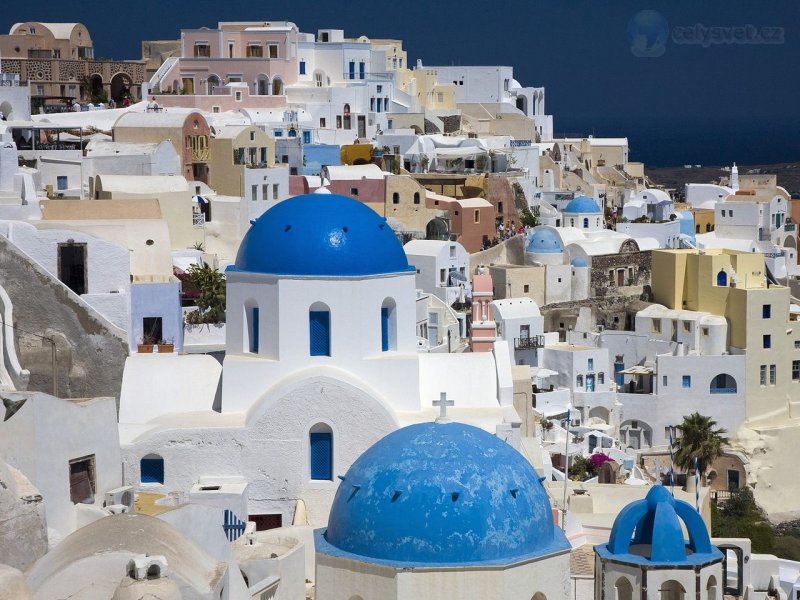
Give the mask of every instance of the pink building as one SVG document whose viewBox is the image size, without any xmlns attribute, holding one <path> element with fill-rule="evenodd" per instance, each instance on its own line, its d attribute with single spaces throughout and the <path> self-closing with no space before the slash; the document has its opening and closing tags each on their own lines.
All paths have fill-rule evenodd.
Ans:
<svg viewBox="0 0 800 600">
<path fill-rule="evenodd" d="M 322 177 L 328 181 L 328 188 L 332 193 L 350 197 L 370 205 L 380 205 L 378 212 L 382 214 L 385 201 L 386 180 L 383 171 L 376 164 L 365 164 L 363 165 L 351 165 L 327 166 L 322 169 Z"/>
<path fill-rule="evenodd" d="M 181 31 L 182 56 L 171 69 L 161 75 L 157 89 L 151 90 L 155 94 L 213 95 L 214 89 L 227 83 L 244 82 L 253 95 L 268 96 L 285 96 L 285 86 L 296 83 L 298 78 L 298 62 L 296 54 L 298 30 L 296 24 L 289 22 L 264 22 L 260 23 L 220 23 L 218 29 L 203 28 Z"/>
</svg>

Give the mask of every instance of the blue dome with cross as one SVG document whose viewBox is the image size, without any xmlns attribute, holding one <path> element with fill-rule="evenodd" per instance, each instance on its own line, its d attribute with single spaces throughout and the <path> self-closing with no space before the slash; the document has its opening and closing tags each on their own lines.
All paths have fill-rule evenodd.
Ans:
<svg viewBox="0 0 800 600">
<path fill-rule="evenodd" d="M 332 194 L 307 194 L 288 199 L 279 203 L 253 222 L 240 245 L 233 270 L 245 272 L 290 276 L 364 276 L 411 272 L 416 270 L 409 265 L 401 244 L 384 218 L 363 203 L 344 196 Z"/>
<path fill-rule="evenodd" d="M 317 551 L 362 561 L 404 565 L 462 565 L 503 564 L 569 551 L 570 546 L 560 529 L 554 527 L 551 506 L 546 492 L 535 470 L 516 450 L 495 436 L 475 427 L 459 423 L 422 423 L 403 428 L 389 434 L 365 451 L 343 476 L 332 505 L 327 530 L 317 531 Z"/>
<path fill-rule="evenodd" d="M 712 545 L 706 525 L 695 507 L 684 501 L 674 498 L 664 486 L 658 485 L 652 487 L 645 498 L 628 504 L 615 519 L 608 544 L 597 546 L 596 550 L 601 557 L 642 565 L 652 565 L 689 566 L 706 564 L 723 558 L 721 551 Z M 682 522 L 688 534 L 688 541 L 684 537 Z"/>
<path fill-rule="evenodd" d="M 589 213 L 593 214 L 602 212 L 595 201 L 587 196 L 582 195 L 576 197 L 568 203 L 563 212 L 566 213 Z"/>
</svg>

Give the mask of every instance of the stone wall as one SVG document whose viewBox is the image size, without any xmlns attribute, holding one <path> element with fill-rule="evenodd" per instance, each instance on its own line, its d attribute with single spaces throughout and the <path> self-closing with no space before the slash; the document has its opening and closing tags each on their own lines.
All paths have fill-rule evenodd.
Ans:
<svg viewBox="0 0 800 600">
<path fill-rule="evenodd" d="M 641 251 L 637 252 L 622 252 L 618 254 L 613 254 L 591 257 L 590 295 L 600 297 L 615 295 L 636 296 L 650 292 L 652 261 L 652 251 Z M 617 269 L 625 269 L 624 280 L 624 286 L 617 287 Z M 609 272 L 614 269 L 614 283 L 610 284 Z M 633 280 L 629 281 L 628 268 L 633 268 Z"/>
<path fill-rule="evenodd" d="M 107 396 L 118 398 L 127 350 L 125 332 L 116 328 L 48 272 L 37 265 L 25 254 L 5 238 L 0 237 L 0 283 L 5 289 L 12 302 L 14 313 L 14 336 L 22 366 L 30 371 L 28 390 L 53 393 L 52 345 L 38 336 L 55 339 L 56 352 L 57 395 L 66 398 L 81 398 Z"/>
</svg>

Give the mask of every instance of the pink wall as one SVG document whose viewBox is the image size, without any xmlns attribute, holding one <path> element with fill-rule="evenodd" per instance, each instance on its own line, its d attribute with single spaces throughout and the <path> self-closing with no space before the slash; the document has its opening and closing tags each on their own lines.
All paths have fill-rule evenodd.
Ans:
<svg viewBox="0 0 800 600">
<path fill-rule="evenodd" d="M 365 203 L 379 203 L 383 204 L 385 201 L 385 179 L 361 179 L 357 180 L 341 180 L 333 181 L 329 184 L 328 188 L 332 193 L 350 197 Z M 357 195 L 350 194 L 353 187 L 359 191 Z"/>
</svg>

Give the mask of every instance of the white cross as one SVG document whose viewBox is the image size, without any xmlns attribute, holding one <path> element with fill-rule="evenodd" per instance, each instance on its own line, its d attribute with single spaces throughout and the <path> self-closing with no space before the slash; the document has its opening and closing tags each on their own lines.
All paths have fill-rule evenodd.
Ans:
<svg viewBox="0 0 800 600">
<path fill-rule="evenodd" d="M 440 399 L 432 401 L 432 404 L 439 407 L 440 411 L 440 415 L 436 418 L 436 422 L 448 422 L 449 420 L 447 417 L 447 406 L 454 406 L 454 401 L 446 399 L 446 392 L 440 392 Z"/>
</svg>

